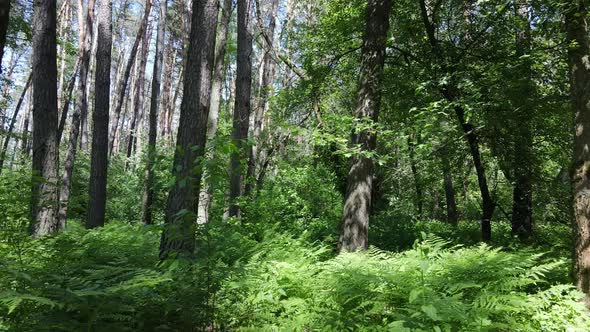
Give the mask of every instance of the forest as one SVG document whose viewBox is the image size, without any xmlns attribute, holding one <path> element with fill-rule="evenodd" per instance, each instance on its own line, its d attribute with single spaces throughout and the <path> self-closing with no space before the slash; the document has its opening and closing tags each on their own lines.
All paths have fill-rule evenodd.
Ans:
<svg viewBox="0 0 590 332">
<path fill-rule="evenodd" d="M 0 0 L 0 331 L 374 331 L 415 332 L 494 331 L 590 332 L 590 0 Z"/>
</svg>

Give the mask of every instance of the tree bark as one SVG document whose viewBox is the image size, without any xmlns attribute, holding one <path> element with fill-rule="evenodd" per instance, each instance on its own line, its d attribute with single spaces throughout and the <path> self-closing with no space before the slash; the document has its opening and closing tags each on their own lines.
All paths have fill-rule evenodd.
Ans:
<svg viewBox="0 0 590 332">
<path fill-rule="evenodd" d="M 117 94 L 118 99 L 115 105 L 114 112 L 114 118 L 110 132 L 109 141 L 109 154 L 112 154 L 114 145 L 115 137 L 118 129 L 122 107 L 130 75 L 137 53 L 141 41 L 145 33 L 152 4 L 152 0 L 148 0 L 146 3 L 144 14 L 138 31 L 127 62 L 124 73 L 117 89 L 118 93 Z"/>
<path fill-rule="evenodd" d="M 177 50 L 174 46 L 173 38 L 170 35 L 165 52 L 164 69 L 161 96 L 161 115 L 159 120 L 160 126 L 160 134 L 163 138 L 167 135 L 168 113 L 172 111 L 172 107 L 171 103 L 172 97 L 172 84 L 176 60 Z"/>
<path fill-rule="evenodd" d="M 377 124 L 379 114 L 381 94 L 381 83 L 386 52 L 386 44 L 391 6 L 391 0 L 368 0 L 365 21 L 365 31 L 363 39 L 361 58 L 361 67 L 359 75 L 359 85 L 356 108 L 354 112 L 355 117 L 360 120 L 367 120 Z M 372 158 L 365 155 L 356 155 L 351 158 L 349 172 L 347 178 L 347 186 L 342 221 L 342 229 L 337 248 L 341 251 L 354 251 L 368 249 L 368 239 L 369 217 L 371 205 L 371 196 L 374 173 L 374 162 Z M 351 139 L 353 145 L 358 145 L 364 153 L 374 151 L 376 144 L 376 134 L 373 130 L 365 130 L 358 132 L 353 132 Z"/>
<path fill-rule="evenodd" d="M 33 236 L 40 237 L 60 230 L 64 227 L 58 223 L 57 210 L 58 188 L 57 184 L 58 168 L 58 155 L 57 132 L 58 127 L 57 88 L 56 22 L 57 16 L 56 0 L 37 0 L 34 4 L 33 27 L 33 54 L 32 61 L 33 105 L 33 165 L 32 212 L 35 223 L 32 230 Z"/>
<path fill-rule="evenodd" d="M 268 107 L 268 100 L 272 84 L 274 69 L 274 63 L 272 57 L 272 53 L 274 46 L 274 38 L 276 22 L 276 18 L 278 9 L 278 0 L 272 0 L 270 9 L 268 15 L 268 27 L 265 27 L 260 24 L 260 28 L 266 30 L 265 35 L 269 36 L 266 40 L 266 46 L 262 60 L 262 70 L 261 81 L 254 118 L 252 137 L 254 144 L 250 146 L 248 165 L 246 176 L 245 195 L 249 195 L 254 185 L 254 176 L 256 172 L 256 166 L 259 162 L 260 158 L 260 138 L 263 130 L 265 113 Z M 257 7 L 258 16 L 260 16 L 260 8 Z"/>
<path fill-rule="evenodd" d="M 61 113 L 59 121 L 58 132 L 57 136 L 58 140 L 58 146 L 60 144 L 65 126 L 70 104 L 73 91 L 78 73 L 80 59 L 78 59 L 74 68 L 74 71 L 68 83 L 67 91 L 64 100 L 62 104 Z"/>
<path fill-rule="evenodd" d="M 218 125 L 219 113 L 221 102 L 223 83 L 225 76 L 224 70 L 225 66 L 225 56 L 227 45 L 228 30 L 231 19 L 233 8 L 232 0 L 224 0 L 224 4 L 222 10 L 222 17 L 219 25 L 218 38 L 216 46 L 213 78 L 211 90 L 211 102 L 207 128 L 207 139 L 211 140 L 216 136 Z M 209 218 L 209 210 L 212 198 L 212 189 L 208 179 L 208 172 L 204 168 L 202 186 L 199 196 L 199 202 L 197 224 L 204 224 L 208 222 Z"/>
<path fill-rule="evenodd" d="M 157 128 L 160 99 L 160 89 L 162 73 L 162 68 L 164 60 L 164 43 L 166 28 L 167 0 L 160 0 L 159 7 L 160 11 L 159 14 L 158 27 L 156 39 L 156 52 L 154 61 L 150 104 L 149 119 L 148 147 L 147 156 L 147 164 L 145 177 L 142 220 L 144 224 L 153 224 L 153 204 L 155 193 L 154 187 L 155 179 L 154 169 L 155 165 L 157 136 Z"/>
<path fill-rule="evenodd" d="M 6 43 L 6 39 L 8 28 L 10 10 L 11 4 L 11 0 L 0 0 L 0 74 L 2 74 L 2 67 L 1 65 L 4 53 L 4 48 Z"/>
<path fill-rule="evenodd" d="M 590 294 L 590 170 L 590 151 L 588 147 L 590 140 L 590 64 L 588 60 L 590 53 L 588 36 L 587 5 L 587 0 L 573 0 L 565 12 L 565 25 L 567 37 L 567 45 L 571 45 L 568 49 L 568 59 L 570 75 L 571 102 L 574 115 L 574 142 L 572 170 L 573 210 L 575 218 L 574 229 L 576 237 L 574 264 L 574 273 L 575 283 L 578 289 L 586 294 Z"/>
<path fill-rule="evenodd" d="M 237 57 L 236 92 L 233 121 L 232 141 L 236 149 L 232 153 L 230 159 L 230 178 L 229 199 L 230 203 L 229 216 L 241 218 L 241 211 L 237 201 L 243 194 L 244 171 L 242 165 L 242 161 L 247 160 L 246 141 L 248 137 L 250 112 L 251 108 L 252 58 L 252 50 L 251 11 L 252 0 L 237 0 L 237 7 L 238 16 L 237 29 Z"/>
<path fill-rule="evenodd" d="M 0 175 L 2 172 L 6 155 L 9 145 L 10 139 L 14 130 L 14 128 L 22 103 L 31 83 L 32 75 L 33 74 L 29 74 L 29 78 L 28 78 L 24 88 L 20 96 L 9 124 L 9 127 L 6 133 L 6 137 L 1 151 L 0 152 Z"/>
<path fill-rule="evenodd" d="M 92 228 L 104 225 L 105 219 L 108 158 L 108 135 L 109 113 L 110 81 L 110 71 L 112 36 L 112 0 L 99 0 L 99 4 L 97 14 L 97 42 L 94 109 L 93 116 L 93 126 L 90 179 L 89 188 L 89 206 L 86 224 L 86 228 Z"/>
<path fill-rule="evenodd" d="M 195 242 L 193 223 L 196 219 L 200 181 L 202 173 L 200 160 L 204 155 L 206 140 L 206 130 L 210 104 L 211 86 L 211 78 L 213 66 L 218 9 L 216 0 L 193 1 L 190 40 L 187 52 L 187 59 L 184 71 L 191 74 L 185 75 L 184 84 L 184 92 L 182 100 L 176 151 L 172 170 L 176 180 L 170 191 L 168 198 L 165 219 L 165 227 L 161 237 L 160 250 L 160 259 L 166 259 L 172 254 L 193 254 Z"/>
<path fill-rule="evenodd" d="M 95 0 L 88 0 L 86 12 L 86 16 L 84 16 L 84 9 L 83 0 L 78 0 L 78 38 L 80 50 L 80 77 L 78 81 L 78 87 L 76 91 L 76 112 L 80 112 L 80 119 L 82 136 L 81 143 L 81 148 L 85 149 L 84 135 L 85 129 L 86 119 L 88 115 L 88 97 L 87 93 L 88 89 L 88 75 L 90 71 L 90 54 L 92 47 L 93 36 L 94 8 Z"/>
<path fill-rule="evenodd" d="M 458 223 L 458 212 L 456 203 L 455 192 L 452 177 L 451 167 L 449 161 L 447 153 L 448 153 L 448 149 L 445 149 L 441 154 L 442 167 L 443 173 L 443 179 L 445 195 L 446 200 L 447 220 L 450 224 L 455 225 Z"/>
<path fill-rule="evenodd" d="M 516 36 L 516 55 L 522 62 L 516 71 L 516 87 L 514 93 L 514 121 L 516 125 L 514 139 L 513 163 L 514 171 L 512 222 L 512 234 L 518 235 L 521 240 L 529 239 L 533 231 L 532 190 L 533 176 L 532 167 L 533 161 L 532 150 L 533 140 L 530 120 L 532 116 L 531 97 L 534 93 L 534 88 L 531 76 L 531 64 L 529 58 L 522 58 L 531 52 L 531 35 L 529 17 L 529 5 L 526 0 L 517 0 L 515 4 L 515 13 L 520 22 Z"/>
<path fill-rule="evenodd" d="M 424 201 L 423 196 L 422 183 L 418 169 L 415 154 L 416 144 L 420 144 L 420 134 L 418 133 L 417 135 L 410 135 L 408 138 L 408 145 L 410 161 L 410 166 L 411 170 L 414 180 L 415 194 L 416 192 L 415 206 L 418 220 L 421 220 L 423 216 L 423 204 Z M 417 136 L 413 138 L 412 136 Z"/>
<path fill-rule="evenodd" d="M 145 72 L 150 42 L 152 33 L 151 22 L 143 38 L 142 48 L 138 71 L 136 78 L 135 91 L 134 89 L 133 116 L 130 125 L 128 144 L 126 154 L 127 159 L 126 164 L 126 169 L 128 169 L 129 164 L 137 134 L 136 132 L 138 127 L 140 127 L 139 114 L 143 108 L 142 97 L 144 93 L 145 79 Z"/>
</svg>

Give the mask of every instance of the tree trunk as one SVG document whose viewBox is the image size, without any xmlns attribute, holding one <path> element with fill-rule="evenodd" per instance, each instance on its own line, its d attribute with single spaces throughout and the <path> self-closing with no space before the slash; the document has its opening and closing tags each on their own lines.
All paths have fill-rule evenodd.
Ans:
<svg viewBox="0 0 590 332">
<path fill-rule="evenodd" d="M 172 35 L 168 39 L 166 50 L 164 51 L 165 55 L 163 78 L 161 96 L 161 105 L 159 106 L 161 110 L 161 115 L 159 120 L 160 126 L 160 135 L 164 138 L 167 134 L 168 112 L 171 111 L 172 89 L 172 84 L 175 68 L 177 49 L 172 50 L 174 46 Z"/>
<path fill-rule="evenodd" d="M 76 93 L 76 109 L 80 111 L 80 149 L 87 150 L 88 144 L 88 86 L 89 76 L 92 72 L 90 66 L 90 62 L 92 58 L 96 59 L 96 54 L 90 54 L 93 52 L 92 47 L 94 43 L 94 8 L 95 0 L 88 0 L 86 12 L 86 17 L 84 17 L 84 9 L 83 0 L 78 0 L 78 39 L 81 44 L 80 47 L 80 76 Z M 82 24 L 79 22 L 85 22 Z"/>
<path fill-rule="evenodd" d="M 238 16 L 237 29 L 237 56 L 236 93 L 233 120 L 233 126 L 232 139 L 235 149 L 230 158 L 230 178 L 229 199 L 230 203 L 229 216 L 240 218 L 241 212 L 237 200 L 242 196 L 243 192 L 244 173 L 242 163 L 247 158 L 246 141 L 248 137 L 250 112 L 251 110 L 251 90 L 252 72 L 251 68 L 252 46 L 251 17 L 250 13 L 251 9 L 252 0 L 237 0 L 237 7 Z"/>
<path fill-rule="evenodd" d="M 391 9 L 391 0 L 368 0 L 365 22 L 365 31 L 363 40 L 359 78 L 359 85 L 356 108 L 354 112 L 355 117 L 360 120 L 368 120 L 377 124 L 379 114 L 381 94 L 380 88 L 386 52 L 386 43 L 389 26 L 389 16 Z M 371 196 L 374 173 L 374 159 L 361 155 L 351 157 L 342 221 L 342 229 L 337 248 L 341 251 L 352 251 L 368 249 L 368 238 L 369 216 L 371 205 Z M 352 144 L 357 145 L 365 152 L 374 151 L 376 144 L 376 133 L 371 130 L 365 130 L 352 134 Z"/>
<path fill-rule="evenodd" d="M 30 125 L 30 120 L 32 112 L 32 103 L 33 105 L 32 98 L 32 86 L 31 91 L 27 100 L 26 110 L 26 114 L 23 120 L 22 132 L 21 133 L 22 138 L 21 143 L 21 150 L 23 155 L 28 156 L 30 155 L 30 141 L 29 139 L 30 133 L 29 129 Z"/>
<path fill-rule="evenodd" d="M 57 15 L 56 0 L 39 0 L 34 2 L 33 29 L 33 54 L 32 61 L 33 105 L 33 162 L 32 166 L 33 174 L 32 209 L 33 218 L 35 222 L 32 232 L 35 237 L 43 236 L 60 230 L 64 227 L 58 223 L 57 210 L 58 188 L 57 184 L 58 168 L 58 152 L 57 135 L 58 123 L 57 92 L 56 23 Z"/>
<path fill-rule="evenodd" d="M 233 8 L 232 0 L 224 0 L 221 21 L 219 25 L 218 37 L 215 54 L 215 60 L 211 93 L 211 102 L 207 128 L 207 136 L 208 140 L 212 140 L 216 135 L 218 126 L 219 112 L 221 104 L 222 86 L 225 76 L 224 70 L 225 66 L 225 56 L 227 45 L 228 29 L 231 19 Z M 207 169 L 203 173 L 203 187 L 200 192 L 199 197 L 199 202 L 197 224 L 204 224 L 208 222 L 209 218 L 209 210 L 212 198 L 212 189 L 208 179 Z"/>
<path fill-rule="evenodd" d="M 417 166 L 415 154 L 416 144 L 420 144 L 420 135 L 419 133 L 416 135 L 410 135 L 408 138 L 408 145 L 410 161 L 411 170 L 414 180 L 415 194 L 416 192 L 415 206 L 418 220 L 421 220 L 423 216 L 423 205 L 424 200 L 423 198 L 422 181 L 421 181 Z"/>
<path fill-rule="evenodd" d="M 112 154 L 114 145 L 115 137 L 118 129 L 122 107 L 123 105 L 125 94 L 131 71 L 136 57 L 140 42 L 142 39 L 145 33 L 152 4 L 152 0 L 148 0 L 146 3 L 144 14 L 127 62 L 124 73 L 117 89 L 118 93 L 117 94 L 118 99 L 115 105 L 114 112 L 114 118 L 110 132 L 109 141 L 109 154 Z"/>
<path fill-rule="evenodd" d="M 97 22 L 98 26 L 97 37 L 96 69 L 95 80 L 95 95 L 93 117 L 93 126 L 90 179 L 89 188 L 89 200 L 86 227 L 91 228 L 102 226 L 105 222 L 108 152 L 109 96 L 110 98 L 110 70 L 112 39 L 112 0 L 99 0 L 99 4 L 97 14 Z"/>
<path fill-rule="evenodd" d="M 186 66 L 183 70 L 187 73 L 184 80 L 184 94 L 182 99 L 176 151 L 173 166 L 173 171 L 176 181 L 169 194 L 166 211 L 165 220 L 166 225 L 161 237 L 160 250 L 160 259 L 166 259 L 172 254 L 193 254 L 195 241 L 193 223 L 196 219 L 200 181 L 202 173 L 199 161 L 204 155 L 206 140 L 206 130 L 210 104 L 211 86 L 211 78 L 213 66 L 218 9 L 217 0 L 193 1 L 193 11 L 191 25 L 190 42 L 188 48 Z"/>
<path fill-rule="evenodd" d="M 142 97 L 144 93 L 145 77 L 145 72 L 152 31 L 151 22 L 143 38 L 142 48 L 138 71 L 136 79 L 135 89 L 133 99 L 134 97 L 133 116 L 130 125 L 128 144 L 126 154 L 127 159 L 125 168 L 128 169 L 133 150 L 134 143 L 136 139 L 137 134 L 136 132 L 138 127 L 140 127 L 139 118 L 140 109 L 143 109 Z"/>
<path fill-rule="evenodd" d="M 475 126 L 466 120 L 464 107 L 456 103 L 454 107 L 454 111 L 458 121 L 465 135 L 475 167 L 482 200 L 482 210 L 481 227 L 482 241 L 489 241 L 491 238 L 491 221 L 495 208 L 495 204 L 491 197 L 485 172 L 485 168 L 481 159 L 481 154 L 479 148 L 479 140 Z M 420 0 L 419 3 L 423 22 L 425 26 L 427 36 L 433 55 L 443 64 L 442 73 L 448 73 L 449 69 L 444 63 L 444 58 L 437 39 L 436 38 L 435 17 L 429 18 L 427 7 L 424 0 Z M 445 99 L 450 102 L 456 102 L 459 97 L 457 87 L 451 82 L 440 87 L 440 92 Z"/>
<path fill-rule="evenodd" d="M 24 88 L 20 96 L 9 124 L 9 127 L 6 133 L 6 137 L 1 151 L 0 152 L 0 175 L 3 169 L 7 151 L 9 146 L 10 139 L 14 130 L 14 128 L 22 103 L 31 83 L 32 75 L 33 74 L 29 74 L 29 78 L 28 78 Z"/>
<path fill-rule="evenodd" d="M 565 12 L 565 24 L 568 43 L 568 58 L 570 74 L 571 103 L 574 115 L 574 141 L 572 177 L 573 203 L 575 222 L 574 227 L 576 238 L 574 264 L 574 277 L 577 288 L 588 295 L 590 291 L 590 197 L 590 152 L 587 147 L 590 140 L 590 88 L 590 65 L 588 61 L 590 54 L 588 37 L 587 8 L 587 0 L 573 0 Z"/>
<path fill-rule="evenodd" d="M 1 65 L 4 53 L 4 48 L 6 43 L 6 39 L 8 28 L 10 10 L 11 4 L 11 0 L 0 0 L 0 74 L 2 74 L 2 67 Z"/>
<path fill-rule="evenodd" d="M 65 126 L 71 100 L 71 99 L 77 76 L 79 67 L 80 59 L 78 59 L 74 68 L 74 71 L 68 83 L 67 92 L 64 100 L 62 104 L 62 109 L 59 122 L 57 138 L 58 142 L 58 146 L 60 144 Z"/>
<path fill-rule="evenodd" d="M 513 160 L 514 174 L 512 220 L 512 234 L 518 235 L 520 239 L 525 240 L 529 238 L 533 231 L 532 198 L 532 187 L 533 177 L 532 166 L 533 162 L 532 149 L 533 140 L 530 120 L 532 116 L 531 97 L 534 93 L 534 88 L 531 76 L 531 64 L 529 58 L 522 58 L 526 55 L 530 55 L 531 47 L 531 35 L 529 17 L 529 5 L 526 0 L 515 1 L 515 13 L 520 22 L 516 36 L 516 55 L 522 62 L 516 71 L 516 87 L 514 93 L 514 122 L 517 126 L 514 131 L 514 143 Z"/>
<path fill-rule="evenodd" d="M 447 220 L 450 224 L 455 225 L 458 223 L 458 212 L 456 203 L 455 192 L 452 179 L 452 174 L 450 165 L 447 153 L 448 153 L 448 149 L 444 149 L 441 155 L 445 196 L 446 200 Z"/>
<path fill-rule="evenodd" d="M 272 54 L 274 46 L 274 38 L 278 5 L 278 0 L 272 0 L 267 20 L 269 22 L 268 27 L 264 27 L 261 23 L 259 28 L 267 30 L 263 33 L 269 37 L 266 40 L 266 46 L 262 60 L 262 71 L 260 88 L 255 111 L 252 135 L 254 145 L 250 146 L 249 154 L 248 167 L 246 175 L 245 195 L 249 195 L 254 185 L 254 175 L 256 172 L 256 166 L 260 159 L 260 139 L 263 129 L 264 118 L 268 105 L 268 100 L 272 84 L 274 69 L 274 63 L 272 58 Z M 257 13 L 260 13 L 260 8 L 257 8 Z"/>
<path fill-rule="evenodd" d="M 160 0 L 159 7 L 160 10 L 159 14 L 158 27 L 156 39 L 156 46 L 153 70 L 149 117 L 148 149 L 147 154 L 147 163 L 144 188 L 143 207 L 142 220 L 144 224 L 153 224 L 153 204 L 155 193 L 154 187 L 155 177 L 154 171 L 156 154 L 157 132 L 157 128 L 160 99 L 160 85 L 162 74 L 162 68 L 164 60 L 164 43 L 166 28 L 167 0 Z"/>
</svg>

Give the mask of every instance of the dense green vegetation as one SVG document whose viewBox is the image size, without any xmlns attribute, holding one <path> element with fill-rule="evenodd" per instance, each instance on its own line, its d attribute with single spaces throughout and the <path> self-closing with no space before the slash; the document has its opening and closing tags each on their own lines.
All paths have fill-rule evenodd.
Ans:
<svg viewBox="0 0 590 332">
<path fill-rule="evenodd" d="M 0 281 L 2 312 L 1 328 L 10 331 L 150 331 L 235 330 L 258 331 L 286 330 L 501 331 L 586 331 L 590 326 L 587 311 L 579 300 L 581 294 L 569 285 L 571 237 L 569 227 L 555 223 L 537 225 L 532 245 L 522 245 L 510 235 L 510 224 L 501 220 L 493 225 L 494 241 L 487 245 L 479 243 L 479 223 L 462 220 L 456 227 L 437 220 L 417 221 L 382 213 L 374 218 L 371 239 L 373 245 L 368 251 L 338 255 L 334 248 L 337 240 L 341 198 L 330 182 L 317 180 L 330 178 L 330 172 L 321 168 L 284 168 L 246 209 L 248 220 L 223 223 L 219 210 L 210 223 L 196 228 L 198 248 L 193 258 L 160 262 L 158 256 L 159 226 L 143 226 L 136 220 L 140 203 L 135 196 L 124 192 L 109 201 L 108 218 L 112 221 L 102 228 L 87 231 L 75 220 L 70 221 L 66 231 L 55 236 L 34 240 L 28 236 L 28 175 L 24 172 L 8 172 L 2 176 L 1 204 L 2 234 Z M 118 181 L 110 181 L 115 193 L 137 186 L 138 177 L 129 172 L 124 178 L 118 174 L 122 169 L 114 161 L 111 176 Z M 84 188 L 77 188 L 72 201 L 84 201 Z M 159 180 L 165 181 L 163 170 Z"/>
<path fill-rule="evenodd" d="M 590 62 L 589 0 L 60 0 L 0 1 L 0 331 L 417 331 L 590 332 Z"/>
</svg>

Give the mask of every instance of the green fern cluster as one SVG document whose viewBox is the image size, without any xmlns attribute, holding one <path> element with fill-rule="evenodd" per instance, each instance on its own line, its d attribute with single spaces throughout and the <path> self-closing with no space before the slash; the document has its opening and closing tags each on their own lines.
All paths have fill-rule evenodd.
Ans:
<svg viewBox="0 0 590 332">
<path fill-rule="evenodd" d="M 373 248 L 365 252 L 343 254 L 327 260 L 320 259 L 327 250 L 320 246 L 310 247 L 291 239 L 280 244 L 275 241 L 274 250 L 281 252 L 254 256 L 242 273 L 232 277 L 221 291 L 225 300 L 221 312 L 226 313 L 225 321 L 230 323 L 232 329 L 257 331 L 262 330 L 316 330 L 349 331 L 366 330 L 401 331 L 562 331 L 566 329 L 573 331 L 590 331 L 590 323 L 583 305 L 578 302 L 580 295 L 568 286 L 551 284 L 545 277 L 553 271 L 565 268 L 563 261 L 543 261 L 542 255 L 529 252 L 506 252 L 483 245 L 470 248 L 453 247 L 447 242 L 435 237 L 426 237 L 423 241 L 417 242 L 413 249 L 400 253 L 392 253 Z"/>
</svg>

